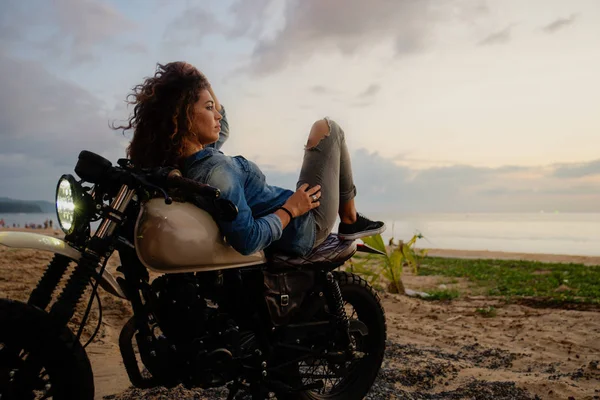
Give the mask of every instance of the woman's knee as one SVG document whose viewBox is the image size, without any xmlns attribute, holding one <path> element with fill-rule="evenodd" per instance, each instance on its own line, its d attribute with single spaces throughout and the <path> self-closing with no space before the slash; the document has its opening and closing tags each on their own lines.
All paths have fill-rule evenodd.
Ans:
<svg viewBox="0 0 600 400">
<path fill-rule="evenodd" d="M 343 135 L 342 131 L 338 124 L 334 121 L 327 118 L 325 118 L 316 121 L 312 126 L 308 139 L 306 146 L 306 149 L 311 149 L 316 147 L 321 141 L 327 137 L 332 136 L 336 136 Z"/>
</svg>

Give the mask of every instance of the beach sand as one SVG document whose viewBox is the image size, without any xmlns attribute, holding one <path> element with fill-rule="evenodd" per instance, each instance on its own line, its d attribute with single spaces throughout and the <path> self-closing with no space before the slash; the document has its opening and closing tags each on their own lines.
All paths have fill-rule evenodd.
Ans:
<svg viewBox="0 0 600 400">
<path fill-rule="evenodd" d="M 462 398 L 493 399 L 532 399 L 536 396 L 542 399 L 600 399 L 600 311 L 596 309 L 553 309 L 533 307 L 521 304 L 506 304 L 502 299 L 479 296 L 467 296 L 449 303 L 431 302 L 390 294 L 381 294 L 387 317 L 389 341 L 383 368 L 368 398 L 457 399 Z M 118 399 L 214 398 L 223 391 L 193 391 L 180 388 L 143 391 L 131 388 L 119 354 L 118 335 L 122 326 L 131 315 L 129 304 L 100 290 L 104 313 L 100 334 L 87 349 L 94 370 L 97 398 Z M 0 296 L 25 301 L 42 274 L 52 255 L 45 252 L 0 246 Z M 447 250 L 430 250 L 431 256 L 460 257 L 503 258 L 593 264 L 600 265 L 600 257 L 589 257 Z M 443 278 L 414 276 L 407 274 L 403 278 L 406 288 L 426 290 L 444 283 Z M 484 318 L 475 310 L 490 306 L 498 309 L 495 318 Z M 94 305 L 91 320 L 84 338 L 94 329 L 98 314 Z M 107 268 L 114 273 L 119 261 L 117 257 L 112 257 Z M 62 238 L 60 231 L 28 230 Z M 86 304 L 81 304 L 74 319 L 81 318 Z"/>
</svg>

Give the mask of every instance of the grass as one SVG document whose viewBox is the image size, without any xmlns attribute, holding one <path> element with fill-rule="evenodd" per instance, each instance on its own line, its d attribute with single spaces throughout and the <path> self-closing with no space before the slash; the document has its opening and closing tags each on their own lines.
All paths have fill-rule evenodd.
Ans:
<svg viewBox="0 0 600 400">
<path fill-rule="evenodd" d="M 423 298 L 424 300 L 431 301 L 450 301 L 455 299 L 459 297 L 460 293 L 456 290 L 452 289 L 435 289 L 437 290 L 427 291 L 429 296 Z"/>
<path fill-rule="evenodd" d="M 422 260 L 418 275 L 435 275 L 453 278 L 466 278 L 471 282 L 484 289 L 485 294 L 495 296 L 504 296 L 508 298 L 530 297 L 541 298 L 557 303 L 583 303 L 600 304 L 600 266 L 587 266 L 580 264 L 547 263 L 527 261 L 476 259 L 459 259 L 432 257 L 427 257 Z"/>
</svg>

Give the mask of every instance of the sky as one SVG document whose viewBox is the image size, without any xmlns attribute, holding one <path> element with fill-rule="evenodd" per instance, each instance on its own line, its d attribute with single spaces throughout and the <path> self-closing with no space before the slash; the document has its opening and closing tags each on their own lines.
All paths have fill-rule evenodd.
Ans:
<svg viewBox="0 0 600 400">
<path fill-rule="evenodd" d="M 232 135 L 222 150 L 229 155 L 241 154 L 259 164 L 271 184 L 294 188 L 302 159 L 303 147 L 313 121 L 328 115 L 343 127 L 352 158 L 359 211 L 377 213 L 436 212 L 600 212 L 600 1 L 594 0 L 266 0 L 118 0 L 3 0 L 0 4 L 0 196 L 30 200 L 53 200 L 57 180 L 63 173 L 72 173 L 79 151 L 86 149 L 102 155 L 114 162 L 123 157 L 131 134 L 109 129 L 110 124 L 125 121 L 131 111 L 124 101 L 131 88 L 153 74 L 157 64 L 183 60 L 192 63 L 208 77 L 219 99 L 226 106 Z"/>
</svg>

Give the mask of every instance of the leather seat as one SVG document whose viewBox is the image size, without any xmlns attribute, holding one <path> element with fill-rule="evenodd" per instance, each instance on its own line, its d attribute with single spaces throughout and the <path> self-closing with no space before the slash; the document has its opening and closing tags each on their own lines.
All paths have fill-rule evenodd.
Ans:
<svg viewBox="0 0 600 400">
<path fill-rule="evenodd" d="M 315 248 L 307 255 L 303 257 L 281 253 L 274 253 L 269 256 L 269 265 L 276 268 L 290 268 L 309 267 L 315 264 L 330 264 L 336 267 L 341 265 L 355 254 L 357 247 L 356 240 L 344 240 L 340 238 L 335 234 L 330 234 L 325 241 Z"/>
</svg>

